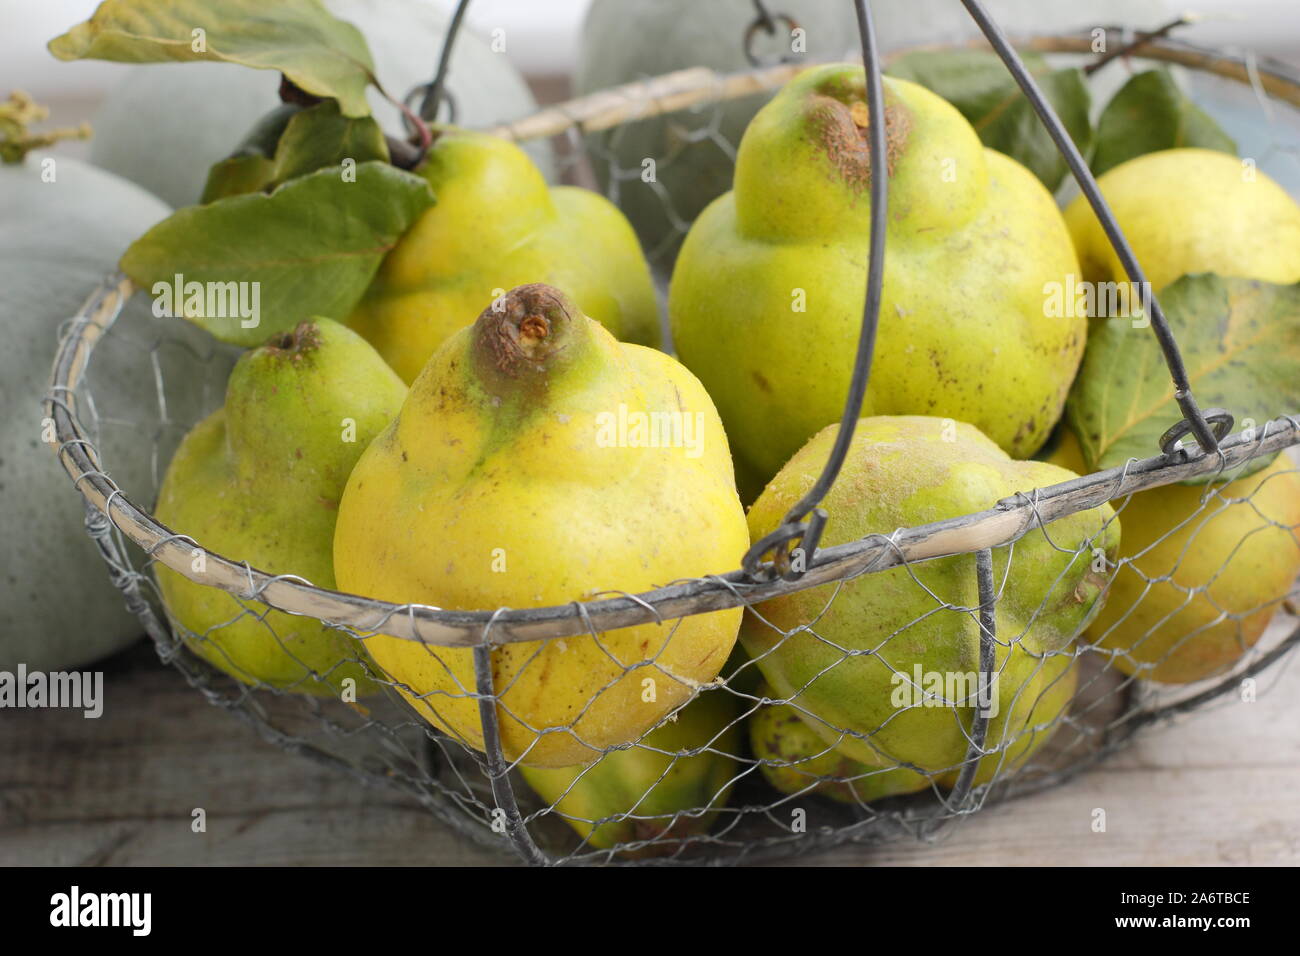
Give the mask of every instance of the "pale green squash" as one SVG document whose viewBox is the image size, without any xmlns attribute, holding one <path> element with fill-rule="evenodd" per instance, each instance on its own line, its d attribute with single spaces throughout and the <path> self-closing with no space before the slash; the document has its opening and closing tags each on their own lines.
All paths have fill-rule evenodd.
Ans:
<svg viewBox="0 0 1300 956">
<path fill-rule="evenodd" d="M 0 563 L 0 670 L 13 670 L 20 661 L 31 670 L 60 670 L 84 666 L 136 640 L 144 631 L 109 578 L 108 568 L 85 531 L 84 502 L 42 436 L 42 407 L 61 326 L 114 267 L 129 242 L 171 211 L 157 198 L 113 175 L 68 158 L 49 159 L 33 154 L 24 165 L 0 166 L 0 388 L 4 413 L 0 421 L 0 481 L 5 545 Z M 93 354 L 88 379 L 97 417 L 103 468 L 140 507 L 153 503 L 157 474 L 187 426 L 219 402 L 232 351 L 181 319 L 154 318 L 147 297 L 138 294 Z M 171 427 L 163 425 L 150 351 L 156 354 Z M 42 181 L 43 163 L 53 162 L 53 182 Z M 82 401 L 84 423 L 93 425 L 88 403 Z"/>
</svg>

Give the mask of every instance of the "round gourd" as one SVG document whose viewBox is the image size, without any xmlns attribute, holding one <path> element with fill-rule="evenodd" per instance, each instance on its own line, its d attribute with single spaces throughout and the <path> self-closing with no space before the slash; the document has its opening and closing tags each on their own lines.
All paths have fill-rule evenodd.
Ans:
<svg viewBox="0 0 1300 956">
<path fill-rule="evenodd" d="M 6 415 L 0 421 L 0 468 L 6 544 L 0 562 L 0 670 L 12 671 L 21 662 L 31 670 L 51 671 L 80 667 L 127 645 L 143 633 L 84 527 L 85 505 L 49 446 L 42 442 L 42 407 L 61 326 L 113 268 L 129 242 L 171 211 L 159 199 L 117 177 L 69 158 L 44 159 L 33 155 L 22 165 L 0 167 L 0 315 L 3 319 L 0 353 L 0 390 Z M 185 427 L 220 400 L 220 387 L 229 368 L 229 350 L 183 320 L 154 318 L 147 297 L 137 296 L 95 349 L 87 379 L 97 415 L 82 401 L 82 422 L 93 431 L 96 417 L 102 467 L 138 505 L 153 504 L 157 467 L 166 462 Z M 150 354 L 154 346 L 169 420 L 177 424 L 164 428 Z"/>
<path fill-rule="evenodd" d="M 140 185 L 177 207 L 198 203 L 210 166 L 230 154 L 259 118 L 278 104 L 279 73 L 231 64 L 204 62 L 131 66 L 93 119 L 92 162 Z M 360 28 L 368 43 L 380 82 L 391 96 L 401 100 L 415 86 L 432 80 L 448 18 L 446 13 L 421 0 L 325 0 L 330 12 Z M 519 118 L 537 109 L 527 85 L 504 54 L 493 52 L 486 42 L 462 28 L 454 52 L 446 84 L 457 105 L 459 126 L 482 127 Z M 404 136 L 400 111 L 371 87 L 367 93 L 373 113 L 386 134 Z M 549 180 L 553 164 L 548 144 L 534 144 L 529 150 Z"/>
</svg>

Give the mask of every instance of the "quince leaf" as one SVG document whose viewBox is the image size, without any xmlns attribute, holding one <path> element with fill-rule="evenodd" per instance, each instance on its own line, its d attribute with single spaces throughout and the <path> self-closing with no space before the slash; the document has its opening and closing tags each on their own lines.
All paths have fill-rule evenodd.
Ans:
<svg viewBox="0 0 1300 956">
<path fill-rule="evenodd" d="M 373 61 L 363 36 L 357 28 L 332 16 L 319 0 L 139 0 L 103 0 L 91 18 L 50 41 L 47 48 L 60 60 L 95 59 L 132 63 L 191 61 L 215 61 L 280 71 L 301 90 L 319 97 L 337 99 L 344 116 L 368 116 L 365 88 L 375 81 Z"/>
<path fill-rule="evenodd" d="M 275 153 L 274 183 L 278 184 L 324 167 L 339 165 L 349 159 L 358 164 L 372 160 L 389 161 L 389 153 L 382 130 L 372 117 L 343 117 L 336 101 L 327 100 L 293 115 L 279 140 Z"/>
<path fill-rule="evenodd" d="M 1053 192 L 1069 170 L 1047 131 L 998 56 L 991 51 L 953 50 L 949 51 L 919 51 L 900 57 L 887 71 L 890 75 L 919 83 L 950 102 L 971 123 L 984 145 L 1012 157 L 1027 167 Z M 1053 71 L 1040 55 L 1024 52 L 1021 57 L 1081 152 L 1086 154 L 1091 144 L 1093 131 L 1089 117 L 1090 95 L 1081 70 L 1074 68 Z"/>
<path fill-rule="evenodd" d="M 293 328 L 299 321 L 318 314 L 345 320 L 370 283 L 384 256 L 391 250 L 414 220 L 435 201 L 427 181 L 377 160 L 356 165 L 354 181 L 346 181 L 341 166 L 323 169 L 286 183 L 269 194 L 240 195 L 181 209 L 149 230 L 129 247 L 119 266 L 141 288 L 172 302 L 173 310 L 206 329 L 220 340 L 246 347 L 256 347 L 273 334 Z M 182 285 L 199 282 L 206 296 L 203 308 L 185 308 L 188 290 L 179 302 L 170 293 L 179 275 Z M 245 318 L 230 303 L 234 290 L 246 290 L 244 302 L 257 302 L 257 316 Z"/>
<path fill-rule="evenodd" d="M 1235 417 L 1238 430 L 1248 418 L 1258 425 L 1300 406 L 1300 284 L 1284 285 L 1205 273 L 1183 276 L 1161 291 L 1159 300 L 1181 351 L 1199 406 L 1227 408 Z M 1173 385 L 1156 338 L 1149 327 L 1134 329 L 1131 317 L 1100 320 L 1092 326 L 1083 363 L 1067 403 L 1067 418 L 1078 439 L 1090 471 L 1120 466 L 1131 458 L 1143 459 L 1159 454 L 1159 437 L 1183 417 L 1173 397 Z M 1233 472 L 1241 478 L 1267 466 L 1274 455 L 1256 457 Z M 1212 474 L 1184 481 L 1195 485 L 1216 479 Z"/>
<path fill-rule="evenodd" d="M 1180 90 L 1167 69 L 1159 68 L 1136 74 L 1115 94 L 1098 119 L 1095 151 L 1092 161 L 1092 170 L 1097 177 L 1114 166 L 1146 153 L 1178 147 L 1199 147 L 1237 155 L 1237 145 L 1210 116 L 1198 107 Z"/>
<path fill-rule="evenodd" d="M 233 154 L 210 167 L 207 180 L 200 202 L 205 204 L 221 198 L 252 192 L 267 191 L 276 183 L 274 158 L 278 143 L 292 118 L 303 110 L 298 104 L 282 103 L 258 119 Z"/>
<path fill-rule="evenodd" d="M 237 154 L 220 161 L 210 168 L 200 202 L 205 205 L 227 197 L 262 191 L 274 182 L 275 166 L 272 160 L 258 153 Z"/>
</svg>

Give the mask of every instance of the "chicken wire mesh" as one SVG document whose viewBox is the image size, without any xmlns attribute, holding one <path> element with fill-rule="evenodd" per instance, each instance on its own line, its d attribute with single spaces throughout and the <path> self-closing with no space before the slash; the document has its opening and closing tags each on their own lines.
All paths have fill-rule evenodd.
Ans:
<svg viewBox="0 0 1300 956">
<path fill-rule="evenodd" d="M 153 502 L 162 473 L 183 434 L 220 404 L 235 350 L 179 341 L 172 323 L 125 307 L 135 290 L 114 276 L 64 328 L 47 410 L 57 429 L 59 456 L 87 501 L 87 529 L 161 656 L 214 704 L 226 708 L 284 749 L 319 760 L 366 783 L 396 786 L 471 840 L 536 863 L 737 862 L 801 854 L 844 843 L 934 838 L 985 804 L 1055 785 L 1123 746 L 1141 727 L 1257 689 L 1256 678 L 1299 641 L 1294 587 L 1245 607 L 1221 599 L 1212 574 L 1187 582 L 1178 575 L 1223 513 L 1256 516 L 1223 567 L 1267 540 L 1267 548 L 1297 547 L 1296 526 L 1267 497 L 1269 485 L 1296 471 L 1285 456 L 1243 494 L 1235 481 L 1249 461 L 1300 442 L 1300 420 L 1288 414 L 1221 440 L 1211 456 L 1179 450 L 987 504 L 985 510 L 817 548 L 803 575 L 734 572 L 633 596 L 609 590 L 561 608 L 464 612 L 380 602 L 318 589 L 291 573 L 267 573 L 157 524 L 136 502 Z M 608 134 L 663 106 L 664 84 L 650 83 L 601 102 L 577 101 L 500 133 L 520 137 L 541 132 L 565 137 L 573 171 L 601 163 L 613 198 L 642 170 L 622 167 Z M 1134 554 L 1115 560 L 1104 539 L 1138 492 L 1207 474 L 1196 508 Z M 742 92 L 777 89 L 794 68 L 776 65 L 735 78 L 669 84 L 686 143 L 708 141 L 734 157 L 731 145 L 718 139 L 720 103 Z M 560 653 L 582 646 L 593 664 L 595 689 L 566 721 L 537 726 L 513 692 Z M 742 608 L 744 643 L 712 682 L 690 679 L 674 664 L 683 622 Z M 1103 595 L 1126 577 L 1136 597 L 1127 614 L 1076 639 L 1045 622 L 1089 578 Z M 127 349 L 156 383 L 157 413 L 145 422 L 113 408 L 113 382 L 96 380 L 93 351 Z M 157 576 L 163 565 L 227 593 L 230 614 L 199 633 L 168 612 Z M 378 634 L 417 639 L 444 686 L 422 693 L 385 673 L 363 649 Z M 817 682 L 875 667 L 875 683 L 903 696 L 881 716 L 841 707 L 853 721 L 830 718 Z M 1166 686 L 1139 677 L 1210 631 L 1235 651 L 1208 680 Z M 155 487 L 118 489 L 98 448 L 105 429 L 130 429 L 151 447 Z M 296 665 L 296 676 L 271 684 L 243 667 L 228 636 L 250 628 Z M 783 694 L 764 682 L 759 668 L 796 645 L 820 663 Z M 322 626 L 340 635 L 337 663 L 321 671 L 299 658 L 302 633 Z M 1105 646 L 1158 588 L 1181 596 L 1135 638 Z M 908 666 L 921 646 L 962 646 L 963 670 L 941 669 L 942 681 Z M 558 740 L 600 757 L 581 767 L 526 768 L 529 757 Z M 647 709 L 619 735 L 588 721 L 608 695 Z M 1264 95 L 1256 80 L 1250 89 L 1278 135 L 1275 160 L 1295 163 L 1279 117 L 1292 106 Z M 870 587 L 909 593 L 918 613 L 852 603 Z M 1057 523 L 1114 501 L 1114 509 L 1072 540 L 1056 540 Z M 805 612 L 793 623 L 770 612 L 774 598 L 801 594 Z M 612 640 L 618 627 L 654 632 L 631 656 Z M 834 615 L 845 606 L 862 624 L 845 641 Z M 1154 568 L 1142 559 L 1177 544 L 1173 558 Z M 658 189 L 674 227 L 688 228 Z M 448 715 L 477 711 L 477 728 Z M 503 649 L 518 650 L 512 666 L 501 667 Z M 338 688 L 344 672 L 356 675 L 356 687 Z M 1179 612 L 1201 608 L 1197 624 Z"/>
</svg>

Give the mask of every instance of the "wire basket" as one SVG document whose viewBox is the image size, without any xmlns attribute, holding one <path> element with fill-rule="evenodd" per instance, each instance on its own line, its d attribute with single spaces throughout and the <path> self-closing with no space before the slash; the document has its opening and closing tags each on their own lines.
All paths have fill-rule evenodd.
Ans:
<svg viewBox="0 0 1300 956">
<path fill-rule="evenodd" d="M 1000 723 L 972 695 L 996 677 L 1041 610 L 1033 611 L 1019 633 L 1001 633 L 996 611 L 1033 539 L 1051 541 L 1051 522 L 1113 502 L 1120 516 L 1131 493 L 1213 473 L 1192 523 L 1247 504 L 1221 491 L 1248 460 L 1300 443 L 1300 419 L 1281 408 L 1270 422 L 1230 435 L 1231 415 L 1197 407 L 1184 373 L 1178 399 L 1186 418 L 1150 457 L 1050 487 L 1026 490 L 980 511 L 916 527 L 891 528 L 836 546 L 818 547 L 824 516 L 816 507 L 833 484 L 844 454 L 836 448 L 815 490 L 729 574 L 675 582 L 639 595 L 610 591 L 562 606 L 464 611 L 396 604 L 319 588 L 294 574 L 269 574 L 157 523 L 142 504 L 154 500 L 158 476 L 183 433 L 203 416 L 174 420 L 176 388 L 209 396 L 203 414 L 218 406 L 235 351 L 215 343 L 204 353 L 178 344 L 171 323 L 131 307 L 131 282 L 111 276 L 63 328 L 45 408 L 57 433 L 57 454 L 86 502 L 87 528 L 131 610 L 139 616 L 161 656 L 210 700 L 254 726 L 264 738 L 370 783 L 402 789 L 466 838 L 534 863 L 730 863 L 791 856 L 843 844 L 931 838 L 990 801 L 1019 797 L 1059 783 L 1125 745 L 1139 730 L 1238 692 L 1300 642 L 1294 607 L 1280 598 L 1260 607 L 1222 612 L 1217 623 L 1234 623 L 1243 652 L 1231 670 L 1192 685 L 1166 686 L 1139 679 L 1118 666 L 1117 656 L 1077 639 L 1033 656 L 1032 675 L 1012 688 L 1011 718 Z M 963 691 L 923 694 L 902 710 L 932 706 L 964 744 L 961 756 L 941 766 L 891 758 L 879 747 L 877 760 L 846 759 L 844 741 L 870 741 L 882 728 L 836 727 L 801 691 L 781 698 L 756 680 L 759 663 L 739 658 L 713 683 L 683 685 L 653 728 L 603 750 L 602 758 L 545 787 L 530 779 L 502 745 L 501 721 L 515 718 L 494 678 L 493 655 L 508 643 L 594 641 L 618 628 L 653 624 L 669 639 L 683 618 L 740 607 L 750 627 L 770 629 L 770 644 L 819 639 L 816 622 L 785 630 L 764 614 L 763 602 L 820 587 L 826 610 L 867 575 L 890 575 L 930 597 L 930 608 L 889 638 L 936 614 L 978 636 L 977 680 Z M 701 67 L 555 106 L 495 133 L 518 140 L 564 136 L 578 161 L 615 162 L 591 134 L 651 115 L 687 109 L 707 129 L 709 112 L 731 98 L 776 90 L 801 67 L 779 64 L 723 76 Z M 344 634 L 356 653 L 343 662 L 365 668 L 381 691 L 356 702 L 302 691 L 327 675 L 305 673 L 299 685 L 271 686 L 248 675 L 238 680 L 204 660 L 221 653 L 221 629 L 252 621 L 284 647 L 273 610 L 319 621 Z M 479 706 L 482 747 L 433 726 L 360 649 L 375 633 L 423 643 L 433 657 L 452 647 L 472 655 L 474 682 L 459 693 Z M 96 381 L 91 358 L 105 347 L 131 350 L 158 387 L 156 417 L 129 423 L 153 446 L 154 488 L 120 489 L 96 446 L 102 426 L 114 422 L 113 382 Z M 1300 82 L 1245 61 L 1167 42 L 1151 42 L 1139 54 L 1253 87 L 1264 109 L 1295 112 L 1300 105 Z M 191 632 L 169 616 L 153 573 L 158 563 L 230 596 L 230 619 L 204 633 Z M 873 183 L 873 248 L 862 337 L 849 409 L 861 407 L 879 302 L 885 176 Z M 617 761 L 636 765 L 621 781 L 643 793 L 604 808 L 581 795 Z M 873 115 L 880 102 L 880 77 L 869 21 L 863 21 L 863 43 Z M 687 706 L 713 709 L 709 733 L 670 735 Z M 968 579 L 967 600 L 935 592 L 931 572 L 940 566 Z M 1035 88 L 995 27 L 985 21 L 990 38 L 1033 100 Z M 1042 51 L 1087 52 L 1079 37 L 1039 37 L 1027 44 Z M 1178 382 L 1181 359 L 1157 308 L 1151 319 Z M 644 660 L 617 663 L 623 674 L 662 673 L 651 651 Z M 836 666 L 849 667 L 880 648 L 838 648 Z M 1066 554 L 1066 565 L 1095 561 L 1091 537 Z M 695 798 L 664 807 L 661 798 L 684 787 Z M 813 740 L 797 757 L 783 747 L 794 736 Z M 802 567 L 790 562 L 796 544 L 809 556 Z M 1043 121 L 1070 142 L 1047 107 Z M 1170 582 L 1172 572 L 1147 579 L 1147 587 Z M 1188 591 L 1188 600 L 1208 597 L 1208 585 Z M 857 413 L 846 411 L 842 433 L 851 431 Z M 572 725 L 533 732 L 573 733 Z M 1096 190 L 1084 167 L 1081 186 Z M 1256 643 L 1259 621 L 1272 620 Z"/>
</svg>

